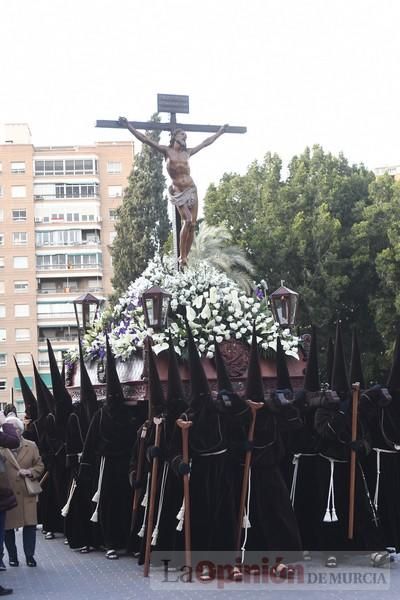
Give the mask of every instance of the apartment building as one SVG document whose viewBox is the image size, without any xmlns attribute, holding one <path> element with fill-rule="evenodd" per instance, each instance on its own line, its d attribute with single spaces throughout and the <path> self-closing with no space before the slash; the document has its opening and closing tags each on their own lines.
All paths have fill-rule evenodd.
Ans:
<svg viewBox="0 0 400 600">
<path fill-rule="evenodd" d="M 22 410 L 23 404 L 14 362 L 14 355 L 29 383 L 33 385 L 32 354 L 44 380 L 50 384 L 46 338 L 50 339 L 60 365 L 63 352 L 77 345 L 77 328 L 72 300 L 88 291 L 104 301 L 111 292 L 112 265 L 109 247 L 115 235 L 114 229 L 115 213 L 122 200 L 122 194 L 132 167 L 134 149 L 133 142 L 101 142 L 88 146 L 68 146 L 36 147 L 32 143 L 29 125 L 23 124 L 4 124 L 0 141 L 0 404 L 7 403 L 12 396 L 18 408 Z"/>
<path fill-rule="evenodd" d="M 390 166 L 387 166 L 375 168 L 373 171 L 376 177 L 381 176 L 385 174 L 388 174 L 392 176 L 396 181 L 400 180 L 400 165 L 394 165 Z"/>
</svg>

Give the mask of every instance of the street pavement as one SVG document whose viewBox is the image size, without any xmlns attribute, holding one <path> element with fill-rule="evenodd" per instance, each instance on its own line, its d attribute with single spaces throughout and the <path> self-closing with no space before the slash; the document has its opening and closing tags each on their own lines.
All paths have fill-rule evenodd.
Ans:
<svg viewBox="0 0 400 600">
<path fill-rule="evenodd" d="M 7 572 L 0 573 L 0 584 L 14 589 L 13 599 L 18 600 L 173 600 L 224 600 L 230 598 L 241 600 L 249 600 L 269 597 L 273 600 L 375 600 L 397 600 L 400 595 L 400 554 L 388 569 L 374 569 L 369 567 L 366 557 L 356 559 L 344 568 L 328 570 L 322 566 L 322 561 L 316 556 L 310 563 L 306 563 L 304 580 L 289 583 L 266 582 L 248 587 L 229 583 L 221 584 L 215 581 L 210 584 L 177 583 L 178 577 L 176 573 L 166 574 L 162 571 L 153 570 L 149 578 L 143 578 L 141 569 L 132 557 L 123 556 L 116 560 L 106 560 L 102 551 L 85 554 L 70 550 L 60 535 L 55 540 L 45 540 L 39 529 L 37 535 L 36 568 L 27 567 L 23 558 L 21 532 L 17 532 L 17 543 L 19 550 L 20 567 L 11 568 L 6 557 Z"/>
</svg>

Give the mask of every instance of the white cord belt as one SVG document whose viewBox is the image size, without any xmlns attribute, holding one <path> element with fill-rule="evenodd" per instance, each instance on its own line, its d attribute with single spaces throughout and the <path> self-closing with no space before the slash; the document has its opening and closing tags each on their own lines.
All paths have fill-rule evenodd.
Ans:
<svg viewBox="0 0 400 600">
<path fill-rule="evenodd" d="M 290 495 L 290 500 L 293 508 L 294 507 L 296 490 L 299 464 L 299 459 L 304 456 L 307 457 L 314 457 L 318 455 L 315 453 L 298 453 L 293 456 L 292 462 L 294 465 Z"/>
<path fill-rule="evenodd" d="M 245 530 L 243 543 L 241 549 L 241 559 L 242 565 L 244 562 L 244 557 L 248 534 L 248 530 L 251 526 L 249 518 L 250 506 L 251 484 L 251 467 L 249 468 L 248 479 L 247 500 L 244 514 L 243 519 L 242 527 Z"/>
<path fill-rule="evenodd" d="M 376 453 L 376 480 L 374 498 L 374 505 L 376 512 L 378 509 L 379 495 L 380 477 L 381 469 L 380 471 L 381 463 L 381 456 L 380 458 L 381 453 L 392 454 L 397 454 L 398 452 L 397 450 L 393 450 L 377 448 L 372 448 Z"/>
<path fill-rule="evenodd" d="M 67 516 L 69 512 L 70 506 L 74 493 L 76 489 L 77 485 L 75 478 L 73 478 L 70 488 L 70 489 L 67 501 L 63 508 L 62 507 L 61 514 L 64 518 L 65 517 Z"/>
<path fill-rule="evenodd" d="M 324 522 L 334 522 L 338 521 L 335 507 L 334 488 L 334 468 L 336 462 L 341 463 L 346 463 L 349 461 L 343 460 L 333 459 L 333 458 L 320 454 L 321 457 L 324 458 L 330 462 L 330 477 L 328 494 L 326 510 L 325 515 L 323 519 Z"/>
<path fill-rule="evenodd" d="M 90 521 L 94 522 L 98 522 L 98 510 L 100 501 L 102 484 L 103 475 L 105 463 L 105 456 L 102 456 L 101 458 L 99 471 L 98 486 L 96 491 L 92 499 L 92 501 L 96 503 L 95 511 L 93 513 L 91 517 Z"/>
<path fill-rule="evenodd" d="M 152 537 L 151 544 L 152 546 L 156 546 L 158 538 L 159 529 L 159 525 L 161 517 L 162 509 L 164 500 L 165 490 L 169 468 L 169 464 L 166 462 L 164 462 L 162 477 L 161 483 L 160 494 L 156 523 L 152 533 Z"/>
</svg>

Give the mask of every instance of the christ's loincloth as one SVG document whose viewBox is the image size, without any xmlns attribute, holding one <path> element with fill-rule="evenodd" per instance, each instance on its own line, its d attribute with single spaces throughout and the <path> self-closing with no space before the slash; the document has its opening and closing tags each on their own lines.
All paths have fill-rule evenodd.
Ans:
<svg viewBox="0 0 400 600">
<path fill-rule="evenodd" d="M 190 209 L 196 204 L 197 200 L 197 191 L 196 186 L 192 186 L 186 189 L 181 192 L 174 192 L 173 186 L 169 186 L 168 190 L 169 194 L 169 199 L 174 206 L 180 208 L 178 207 L 186 206 Z"/>
</svg>

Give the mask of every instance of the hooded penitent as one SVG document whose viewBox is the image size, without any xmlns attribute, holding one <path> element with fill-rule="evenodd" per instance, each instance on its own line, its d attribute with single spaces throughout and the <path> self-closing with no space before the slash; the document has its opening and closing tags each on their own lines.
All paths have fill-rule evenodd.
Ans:
<svg viewBox="0 0 400 600">
<path fill-rule="evenodd" d="M 211 392 L 205 372 L 199 356 L 191 330 L 188 324 L 186 324 L 188 340 L 188 358 L 191 382 L 190 401 L 190 407 L 192 411 L 196 411 L 202 408 L 203 406 L 211 401 Z"/>
<path fill-rule="evenodd" d="M 108 336 L 106 335 L 106 399 L 105 406 L 111 414 L 118 413 L 124 406 L 124 402 L 125 400 L 122 388 L 118 375 L 115 362 L 115 359 L 110 347 Z"/>
<path fill-rule="evenodd" d="M 166 405 L 167 405 L 166 425 L 169 436 L 172 432 L 175 426 L 176 419 L 186 410 L 188 405 L 182 382 L 177 358 L 171 336 L 169 339 L 168 362 L 168 381 Z"/>
<path fill-rule="evenodd" d="M 286 356 L 283 350 L 280 338 L 278 336 L 277 340 L 276 359 L 277 381 L 277 389 L 284 390 L 282 389 L 292 390 L 292 387 L 288 370 L 286 360 Z"/>
<path fill-rule="evenodd" d="M 335 347 L 332 373 L 331 388 L 337 392 L 340 396 L 342 400 L 349 396 L 348 395 L 350 391 L 350 387 L 347 376 L 347 371 L 345 361 L 340 321 L 338 321 L 336 330 Z"/>
<path fill-rule="evenodd" d="M 304 390 L 311 392 L 317 392 L 321 390 L 320 380 L 318 360 L 318 353 L 317 338 L 316 327 L 312 325 L 311 340 L 309 353 L 304 381 Z"/>
<path fill-rule="evenodd" d="M 98 405 L 96 392 L 88 374 L 83 356 L 82 345 L 80 338 L 79 339 L 79 350 L 80 372 L 80 401 L 83 409 L 82 416 L 85 415 L 85 428 L 87 429 L 95 413 L 98 409 Z"/>
<path fill-rule="evenodd" d="M 331 337 L 329 337 L 328 342 L 327 348 L 326 363 L 326 383 L 330 384 L 331 386 L 333 368 L 334 350 L 334 345 L 333 341 Z"/>
<path fill-rule="evenodd" d="M 57 432 L 59 439 L 65 439 L 66 429 L 68 418 L 72 411 L 72 400 L 70 395 L 66 388 L 60 373 L 54 353 L 49 339 L 47 339 L 48 352 L 52 384 L 52 388 L 55 405 L 55 421 Z"/>
<path fill-rule="evenodd" d="M 146 341 L 147 346 L 148 368 L 148 385 L 149 407 L 149 419 L 151 420 L 165 412 L 166 408 L 166 404 L 163 391 L 162 386 L 156 364 L 155 356 L 148 339 Z"/>
<path fill-rule="evenodd" d="M 35 383 L 36 395 L 38 406 L 38 418 L 45 417 L 48 413 L 52 412 L 54 415 L 55 408 L 54 403 L 54 399 L 50 391 L 40 376 L 33 358 L 32 356 L 32 361 L 34 373 Z"/>
<path fill-rule="evenodd" d="M 25 414 L 28 420 L 35 421 L 38 417 L 38 407 L 36 399 L 31 389 L 21 371 L 14 356 L 14 359 L 20 383 L 21 390 L 24 402 L 25 408 Z"/>
<path fill-rule="evenodd" d="M 256 331 L 254 325 L 253 329 L 252 340 L 247 377 L 245 398 L 257 402 L 264 402 L 264 389 L 258 351 Z"/>
<path fill-rule="evenodd" d="M 400 333 L 399 333 L 396 340 L 391 368 L 388 379 L 386 385 L 392 395 L 396 393 L 396 396 L 399 396 L 400 392 Z"/>
<path fill-rule="evenodd" d="M 360 383 L 360 388 L 365 390 L 365 382 L 362 369 L 361 358 L 358 340 L 357 331 L 354 326 L 352 336 L 352 345 L 350 367 L 350 383 L 352 384 L 358 382 Z"/>
</svg>

